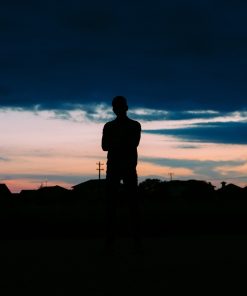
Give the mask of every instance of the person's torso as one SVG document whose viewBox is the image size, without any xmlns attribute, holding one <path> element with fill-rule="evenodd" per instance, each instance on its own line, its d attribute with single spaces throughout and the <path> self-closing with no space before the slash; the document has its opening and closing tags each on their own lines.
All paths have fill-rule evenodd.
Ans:
<svg viewBox="0 0 247 296">
<path fill-rule="evenodd" d="M 110 139 L 111 143 L 110 147 L 108 151 L 108 164 L 120 166 L 136 166 L 137 162 L 137 151 L 136 142 L 138 141 L 140 130 L 138 122 L 132 120 L 127 117 L 123 120 L 116 119 L 109 123 L 108 128 L 108 135 Z"/>
</svg>

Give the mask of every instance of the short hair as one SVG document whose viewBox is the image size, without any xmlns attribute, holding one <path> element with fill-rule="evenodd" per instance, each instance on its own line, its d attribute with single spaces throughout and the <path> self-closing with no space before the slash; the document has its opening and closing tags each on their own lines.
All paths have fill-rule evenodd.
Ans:
<svg viewBox="0 0 247 296">
<path fill-rule="evenodd" d="M 115 107 L 128 107 L 126 98 L 123 96 L 117 96 L 113 98 L 112 102 L 112 106 Z"/>
</svg>

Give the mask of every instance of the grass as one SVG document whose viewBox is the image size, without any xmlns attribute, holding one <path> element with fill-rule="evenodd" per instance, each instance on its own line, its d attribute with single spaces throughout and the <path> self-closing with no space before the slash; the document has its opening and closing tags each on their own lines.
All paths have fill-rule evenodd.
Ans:
<svg viewBox="0 0 247 296">
<path fill-rule="evenodd" d="M 155 293 L 155 295 L 163 295 L 169 291 L 182 289 L 183 292 L 199 288 L 204 290 L 216 284 L 216 288 L 230 288 L 237 284 L 236 288 L 246 281 L 240 275 L 236 277 L 239 264 L 247 264 L 247 256 L 245 251 L 247 247 L 247 236 L 204 236 L 198 237 L 174 236 L 163 238 L 144 238 L 143 243 L 143 252 L 139 254 L 132 253 L 132 240 L 127 238 L 118 238 L 115 247 L 115 252 L 110 255 L 106 255 L 102 252 L 104 244 L 103 239 L 65 240 L 7 240 L 1 241 L 0 252 L 1 263 L 0 268 L 1 272 L 0 289 L 1 295 L 8 293 L 29 293 L 35 295 L 79 295 L 125 295 L 131 292 L 140 295 L 144 293 Z"/>
<path fill-rule="evenodd" d="M 195 290 L 197 295 L 201 295 L 204 290 L 209 290 L 208 294 L 212 292 L 234 289 L 234 296 L 238 288 L 245 287 L 245 274 L 240 271 L 240 267 L 247 264 L 246 202 L 225 202 L 216 203 L 211 201 L 192 202 L 180 200 L 160 202 L 153 200 L 144 200 L 142 205 L 143 227 L 143 240 L 141 253 L 134 252 L 132 239 L 128 237 L 128 232 L 123 230 L 127 228 L 128 218 L 128 209 L 124 206 L 119 206 L 117 226 L 120 230 L 112 253 L 107 255 L 104 251 L 103 223 L 104 217 L 104 204 L 101 202 L 77 200 L 72 202 L 50 205 L 22 204 L 13 209 L 1 208 L 1 225 L 0 229 L 2 236 L 0 243 L 0 295 L 11 295 L 19 293 L 36 295 L 114 295 L 141 294 L 160 295 L 171 294 L 177 292 L 184 294 Z"/>
</svg>

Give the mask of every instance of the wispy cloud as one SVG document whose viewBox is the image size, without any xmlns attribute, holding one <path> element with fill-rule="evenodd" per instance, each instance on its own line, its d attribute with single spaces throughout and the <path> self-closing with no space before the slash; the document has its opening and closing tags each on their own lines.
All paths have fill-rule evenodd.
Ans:
<svg viewBox="0 0 247 296">
<path fill-rule="evenodd" d="M 234 166 L 238 165 L 242 164 L 241 165 L 245 163 L 244 161 L 208 161 L 210 160 L 205 161 L 194 159 L 184 159 L 166 158 L 162 158 L 142 157 L 141 160 L 144 161 L 150 162 L 156 164 L 169 166 L 176 167 L 184 167 L 188 168 L 197 169 L 198 166 L 207 168 L 212 167 L 227 165 L 229 166 L 234 165 Z"/>
<path fill-rule="evenodd" d="M 187 110 L 189 111 L 185 111 L 184 113 L 191 114 L 202 115 L 206 115 L 204 114 L 209 115 L 207 114 L 211 115 L 215 115 L 220 113 L 219 111 L 211 110 Z"/>
<path fill-rule="evenodd" d="M 12 192 L 19 192 L 24 189 L 37 189 L 41 186 L 52 186 L 57 185 L 62 186 L 68 189 L 72 189 L 72 186 L 86 181 L 90 179 L 94 179 L 96 177 L 93 175 L 79 175 L 73 174 L 67 175 L 59 174 L 61 175 L 51 174 L 13 174 L 6 175 L 0 174 L 0 182 L 5 184 L 9 187 Z"/>
<path fill-rule="evenodd" d="M 239 144 L 243 144 L 247 143 L 246 127 L 247 127 L 247 111 L 222 112 L 211 110 L 196 110 L 180 111 L 176 112 L 172 111 L 151 109 L 147 108 L 135 108 L 129 111 L 129 117 L 141 121 L 143 133 L 147 133 L 174 136 L 184 141 L 199 142 L 226 143 Z M 112 120 L 115 116 L 110 106 L 102 103 L 103 104 L 95 104 L 77 105 L 76 109 L 60 110 L 41 110 L 37 107 L 34 112 L 36 115 L 49 120 L 65 120 L 77 123 L 90 124 L 103 124 L 107 121 Z M 68 107 L 72 108 L 72 104 Z"/>
<path fill-rule="evenodd" d="M 225 113 L 212 110 L 193 110 L 174 112 L 175 111 L 160 110 L 145 108 L 135 108 L 129 111 L 129 117 L 140 121 L 142 125 L 142 129 L 144 133 L 148 133 L 164 135 L 170 135 L 181 139 L 182 140 L 205 142 L 243 144 L 247 143 L 246 129 L 247 123 L 247 111 L 237 111 Z M 67 121 L 86 124 L 90 125 L 95 124 L 103 124 L 107 121 L 112 120 L 115 116 L 110 105 L 103 104 L 91 104 L 77 105 L 74 110 L 70 104 L 67 110 L 58 109 L 52 110 L 43 110 L 37 105 L 32 112 L 37 116 L 46 120 L 54 120 Z M 2 108 L 0 113 L 7 113 L 12 111 L 25 114 L 30 111 L 19 109 Z"/>
<path fill-rule="evenodd" d="M 71 174 L 69 175 L 65 175 L 59 174 L 61 175 L 51 174 L 13 174 L 15 173 L 7 175 L 1 174 L 0 175 L 0 180 L 4 181 L 13 180 L 21 180 L 26 179 L 31 180 L 38 184 L 40 184 L 40 182 L 46 182 L 44 181 L 51 182 L 53 185 L 55 181 L 59 183 L 64 182 L 74 184 L 76 184 L 84 181 L 90 178 L 95 178 L 95 176 L 87 176 L 75 175 Z"/>
<path fill-rule="evenodd" d="M 10 160 L 10 159 L 6 157 L 0 156 L 0 161 L 5 162 L 11 161 Z"/>
<path fill-rule="evenodd" d="M 111 119 L 113 119 L 114 116 L 111 108 L 105 104 L 66 104 L 67 109 L 54 109 L 48 110 L 40 108 L 40 106 L 36 106 L 33 112 L 37 115 L 49 119 L 67 120 L 69 121 L 81 123 L 83 122 L 94 123 L 102 123 Z"/>
<path fill-rule="evenodd" d="M 129 116 L 135 118 L 136 120 L 149 121 L 164 119 L 167 119 L 170 115 L 172 112 L 165 110 L 154 109 L 144 108 L 137 108 L 133 109 L 130 109 L 129 114 Z"/>
<path fill-rule="evenodd" d="M 150 128 L 158 128 L 163 127 L 170 128 L 185 127 L 193 125 L 205 123 L 226 122 L 243 122 L 247 121 L 247 111 L 222 112 L 214 110 L 201 110 L 175 111 L 159 109 L 141 108 L 130 108 L 128 115 L 132 118 L 141 121 Z M 46 110 L 37 105 L 32 109 L 35 114 L 42 114 L 50 118 L 62 119 L 80 122 L 84 120 L 95 122 L 104 122 L 113 119 L 115 116 L 110 105 L 103 103 L 99 103 L 97 104 L 93 103 L 91 104 L 66 104 L 66 109 L 54 109 Z M 4 112 L 12 109 L 8 108 L 2 108 L 0 111 Z M 21 111 L 26 109 L 16 108 L 12 110 Z"/>
<path fill-rule="evenodd" d="M 178 144 L 176 147 L 179 149 L 199 149 L 200 147 L 198 145 L 184 144 Z"/>
<path fill-rule="evenodd" d="M 92 176 L 97 178 L 96 162 L 100 160 L 106 162 L 106 153 L 101 150 L 101 139 L 104 122 L 114 118 L 111 108 L 107 105 L 100 105 L 94 104 L 64 111 L 58 110 L 42 110 L 38 107 L 34 110 L 18 110 L 8 109 L 0 110 L 0 119 L 3 125 L 1 140 L 0 157 L 2 174 L 2 178 L 8 176 L 15 179 L 8 180 L 23 187 L 28 186 L 28 179 L 34 186 L 39 186 L 42 178 L 48 175 L 53 184 L 62 182 L 71 185 L 80 181 L 73 176 L 84 178 Z M 141 117 L 140 121 L 144 130 L 138 150 L 139 154 L 138 174 L 140 178 L 152 175 L 167 176 L 167 172 L 173 171 L 178 178 L 221 179 L 225 168 L 229 172 L 228 177 L 237 175 L 237 171 L 244 175 L 246 156 L 246 145 L 236 145 L 236 143 L 243 144 L 246 138 L 246 112 L 220 113 L 209 112 L 210 117 L 200 117 L 191 119 L 185 118 L 168 119 L 172 112 L 164 110 L 157 115 L 158 120 L 153 120 L 156 115 L 156 109 L 136 108 L 130 116 L 136 120 L 135 113 Z M 153 129 L 161 126 L 164 129 Z M 221 117 L 221 122 L 217 121 Z"/>
<path fill-rule="evenodd" d="M 215 180 L 215 181 L 224 179 L 228 178 L 229 179 L 235 178 L 235 179 L 239 178 L 242 179 L 241 173 L 246 175 L 246 162 L 238 160 L 226 161 L 214 161 L 206 160 L 203 161 L 195 159 L 182 159 L 166 158 L 162 158 L 142 157 L 141 161 L 147 162 L 156 165 L 163 166 L 173 172 L 176 172 L 176 169 L 180 168 L 181 169 L 187 169 L 188 171 L 185 177 L 194 177 L 204 179 Z"/>
<path fill-rule="evenodd" d="M 128 114 L 132 118 L 141 121 L 150 128 L 159 128 L 163 127 L 170 128 L 185 127 L 193 125 L 205 123 L 226 122 L 243 122 L 247 121 L 247 111 L 242 110 L 230 112 L 222 112 L 215 110 L 176 110 L 178 111 L 170 110 L 166 110 L 159 108 L 142 108 L 140 107 L 130 108 Z M 68 120 L 80 122 L 84 120 L 95 122 L 104 122 L 113 119 L 115 116 L 110 105 L 102 102 L 100 103 L 95 103 L 79 104 L 67 103 L 63 104 L 63 108 L 50 108 L 48 109 L 39 104 L 34 105 L 29 109 L 18 107 L 4 107 L 0 108 L 0 112 L 19 111 L 32 111 L 34 114 L 39 115 L 49 118 Z"/>
</svg>

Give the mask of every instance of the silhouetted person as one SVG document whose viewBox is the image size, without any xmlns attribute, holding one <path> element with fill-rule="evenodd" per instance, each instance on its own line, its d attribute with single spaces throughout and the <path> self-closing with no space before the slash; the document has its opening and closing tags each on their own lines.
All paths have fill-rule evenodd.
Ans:
<svg viewBox="0 0 247 296">
<path fill-rule="evenodd" d="M 137 188 L 138 184 L 136 167 L 138 159 L 137 147 L 139 145 L 141 133 L 141 127 L 140 123 L 131 119 L 127 115 L 128 107 L 126 99 L 122 96 L 118 96 L 113 99 L 112 104 L 113 110 L 117 117 L 112 121 L 106 123 L 103 129 L 102 144 L 102 149 L 107 152 L 107 173 L 106 171 L 107 186 L 107 244 L 112 245 L 115 236 L 116 204 L 117 201 L 119 188 L 121 180 L 123 181 L 125 196 L 128 200 L 130 210 L 133 235 L 136 241 L 139 241 L 139 213 Z"/>
</svg>

